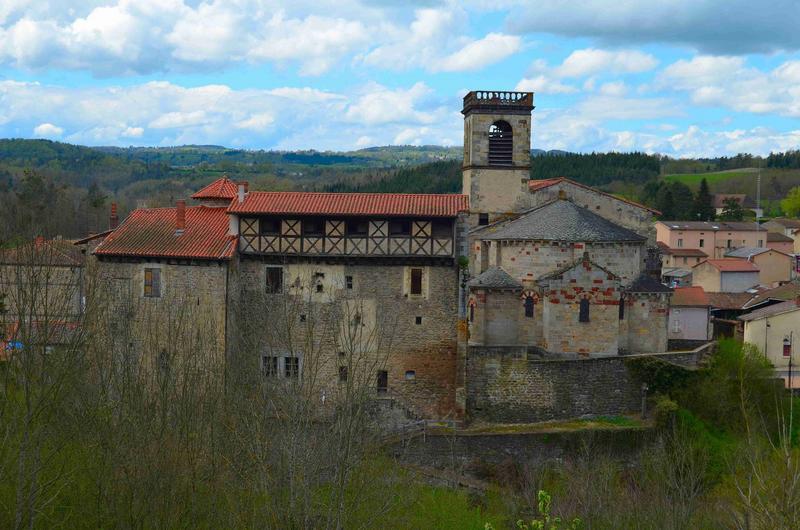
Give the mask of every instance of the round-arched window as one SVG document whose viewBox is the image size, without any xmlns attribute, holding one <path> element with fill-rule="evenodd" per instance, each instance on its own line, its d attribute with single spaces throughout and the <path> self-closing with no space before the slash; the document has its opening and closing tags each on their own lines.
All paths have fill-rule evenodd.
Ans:
<svg viewBox="0 0 800 530">
<path fill-rule="evenodd" d="M 500 120 L 493 123 L 489 129 L 489 165 L 513 165 L 513 147 L 512 128 L 508 122 Z"/>
</svg>

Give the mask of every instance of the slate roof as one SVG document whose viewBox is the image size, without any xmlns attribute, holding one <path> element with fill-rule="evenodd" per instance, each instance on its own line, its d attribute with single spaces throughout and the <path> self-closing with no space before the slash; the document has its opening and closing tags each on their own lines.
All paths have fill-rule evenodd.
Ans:
<svg viewBox="0 0 800 530">
<path fill-rule="evenodd" d="M 662 270 L 662 276 L 677 277 L 684 277 L 692 274 L 691 270 L 680 268 L 666 268 Z"/>
<path fill-rule="evenodd" d="M 200 200 L 204 199 L 211 200 L 231 200 L 237 196 L 238 191 L 238 187 L 236 183 L 225 176 L 223 176 L 204 187 L 192 195 L 191 198 Z"/>
<path fill-rule="evenodd" d="M 742 247 L 735 249 L 733 249 L 725 253 L 725 257 L 743 258 L 747 258 L 767 252 L 771 251 L 772 249 L 764 247 Z"/>
<path fill-rule="evenodd" d="M 468 196 L 459 194 L 407 194 L 385 193 L 330 193 L 308 192 L 263 192 L 255 191 L 247 194 L 243 202 L 234 201 L 229 207 L 228 212 L 236 214 L 324 215 L 401 217 L 408 216 L 423 217 L 455 217 L 460 213 L 468 210 Z"/>
<path fill-rule="evenodd" d="M 102 256 L 157 257 L 184 259 L 228 259 L 234 254 L 236 238 L 229 235 L 229 221 L 224 207 L 195 206 L 185 208 L 185 230 L 179 236 L 176 232 L 176 208 L 159 208 L 137 209 L 95 249 L 94 254 Z"/>
<path fill-rule="evenodd" d="M 740 316 L 739 319 L 745 321 L 750 321 L 772 316 L 783 313 L 800 310 L 800 306 L 793 300 L 786 301 L 755 310 L 747 314 Z"/>
<path fill-rule="evenodd" d="M 471 288 L 498 289 L 522 289 L 523 285 L 501 268 L 497 267 L 491 267 L 468 282 L 468 286 Z"/>
<path fill-rule="evenodd" d="M 665 220 L 658 222 L 673 230 L 711 231 L 709 232 L 720 231 L 755 231 L 759 230 L 757 222 L 734 222 L 712 221 L 677 221 Z"/>
<path fill-rule="evenodd" d="M 631 292 L 650 293 L 663 293 L 672 292 L 672 289 L 646 274 L 642 273 L 624 290 Z"/>
<path fill-rule="evenodd" d="M 703 307 L 710 306 L 711 304 L 709 299 L 703 288 L 699 286 L 692 286 L 690 287 L 678 287 L 673 290 L 673 295 L 670 304 L 671 306 L 694 307 Z"/>
<path fill-rule="evenodd" d="M 743 305 L 743 308 L 750 308 L 771 300 L 779 300 L 783 301 L 792 300 L 799 296 L 800 296 L 800 280 L 795 279 L 780 286 L 762 291 L 756 294 L 749 301 Z"/>
<path fill-rule="evenodd" d="M 706 263 L 711 266 L 722 272 L 759 272 L 759 268 L 751 262 L 744 259 L 736 258 L 721 258 L 719 259 L 708 259 L 692 267 L 694 268 L 699 267 Z"/>
<path fill-rule="evenodd" d="M 776 232 L 767 232 L 767 242 L 793 242 L 794 240 L 790 237 L 784 234 Z"/>
<path fill-rule="evenodd" d="M 646 241 L 645 237 L 612 222 L 568 200 L 556 200 L 526 212 L 517 218 L 484 227 L 476 231 L 478 240 L 544 240 L 586 242 L 603 241 Z"/>
</svg>

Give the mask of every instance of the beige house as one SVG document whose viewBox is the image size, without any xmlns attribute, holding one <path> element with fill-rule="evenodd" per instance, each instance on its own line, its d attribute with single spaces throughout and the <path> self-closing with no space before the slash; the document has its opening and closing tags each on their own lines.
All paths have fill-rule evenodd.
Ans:
<svg viewBox="0 0 800 530">
<path fill-rule="evenodd" d="M 742 247 L 765 247 L 767 238 L 766 231 L 753 222 L 657 221 L 656 226 L 656 240 L 672 250 L 681 249 L 699 249 L 712 258 L 722 258 L 729 250 Z"/>
<path fill-rule="evenodd" d="M 781 282 L 786 282 L 792 279 L 794 275 L 794 257 L 790 255 L 780 251 L 767 248 L 756 248 L 745 247 L 728 252 L 725 258 L 734 258 L 749 261 L 758 267 L 759 271 L 759 284 L 768 286 L 772 286 Z"/>
<path fill-rule="evenodd" d="M 712 337 L 710 319 L 711 303 L 703 288 L 698 286 L 680 287 L 674 289 L 670 305 L 668 338 L 672 341 L 709 341 Z"/>
<path fill-rule="evenodd" d="M 776 375 L 783 378 L 787 388 L 800 388 L 800 374 L 789 373 L 790 358 L 794 366 L 798 359 L 798 351 L 795 345 L 800 339 L 800 298 L 769 306 L 739 317 L 744 323 L 744 341 L 753 345 L 763 352 L 776 369 Z"/>
<path fill-rule="evenodd" d="M 743 292 L 759 284 L 759 268 L 749 261 L 736 258 L 725 258 L 721 259 L 709 259 L 693 267 L 693 274 L 692 285 L 701 287 L 707 292 Z"/>
<path fill-rule="evenodd" d="M 776 218 L 762 224 L 763 228 L 770 232 L 782 234 L 791 238 L 793 242 L 793 253 L 800 253 L 800 238 L 797 237 L 797 231 L 800 230 L 800 220 L 794 219 Z"/>
<path fill-rule="evenodd" d="M 794 239 L 791 237 L 779 232 L 767 232 L 767 247 L 773 249 L 781 251 L 790 254 L 794 254 Z"/>
<path fill-rule="evenodd" d="M 694 248 L 671 248 L 660 242 L 658 242 L 662 257 L 662 266 L 665 268 L 689 268 L 705 260 L 709 257 L 707 253 L 700 249 Z"/>
</svg>

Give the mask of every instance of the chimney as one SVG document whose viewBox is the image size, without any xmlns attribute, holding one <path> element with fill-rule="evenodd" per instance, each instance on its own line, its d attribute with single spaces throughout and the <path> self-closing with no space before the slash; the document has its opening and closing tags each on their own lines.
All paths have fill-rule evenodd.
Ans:
<svg viewBox="0 0 800 530">
<path fill-rule="evenodd" d="M 248 185 L 248 183 L 246 182 L 240 182 L 238 185 L 238 203 L 242 204 L 247 193 Z"/>
<path fill-rule="evenodd" d="M 39 249 L 40 248 L 42 247 L 45 241 L 45 237 L 41 235 L 37 235 L 34 240 L 35 248 Z"/>
<path fill-rule="evenodd" d="M 109 227 L 112 231 L 117 228 L 119 224 L 119 218 L 117 212 L 117 205 L 114 201 L 111 204 L 111 211 L 109 221 Z"/>
<path fill-rule="evenodd" d="M 176 235 L 182 234 L 184 232 L 186 224 L 185 221 L 185 200 L 178 200 L 176 203 Z"/>
</svg>

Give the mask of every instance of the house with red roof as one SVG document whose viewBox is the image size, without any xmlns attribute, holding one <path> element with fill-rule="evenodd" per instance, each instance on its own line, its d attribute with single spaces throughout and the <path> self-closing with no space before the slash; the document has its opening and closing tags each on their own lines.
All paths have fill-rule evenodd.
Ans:
<svg viewBox="0 0 800 530">
<path fill-rule="evenodd" d="M 692 285 L 701 287 L 707 292 L 743 292 L 759 284 L 759 275 L 760 269 L 752 262 L 736 258 L 722 258 L 718 259 L 708 259 L 692 267 Z"/>
</svg>

